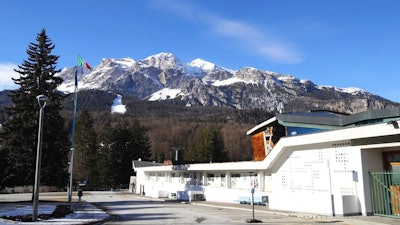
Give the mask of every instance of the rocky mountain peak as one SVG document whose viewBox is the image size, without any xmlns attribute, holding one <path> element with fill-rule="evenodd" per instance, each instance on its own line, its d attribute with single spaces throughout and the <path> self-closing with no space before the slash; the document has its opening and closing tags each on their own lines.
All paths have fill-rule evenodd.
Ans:
<svg viewBox="0 0 400 225">
<path fill-rule="evenodd" d="M 143 60 L 138 61 L 142 65 L 140 66 L 149 67 L 154 67 L 159 69 L 162 70 L 174 69 L 185 70 L 185 66 L 182 63 L 176 56 L 171 53 L 167 53 L 163 52 L 148 57 Z"/>
<path fill-rule="evenodd" d="M 104 67 L 111 67 L 128 68 L 133 68 L 136 63 L 137 62 L 133 59 L 128 57 L 124 58 L 103 58 L 99 66 Z"/>
<path fill-rule="evenodd" d="M 394 106 L 398 104 L 358 88 L 342 88 L 323 86 L 319 86 L 308 80 L 301 80 L 291 75 L 283 75 L 275 72 L 262 70 L 250 67 L 245 67 L 235 71 L 218 66 L 213 63 L 198 58 L 184 65 L 174 54 L 162 52 L 138 61 L 128 58 L 103 59 L 100 65 L 94 67 L 92 71 L 87 71 L 78 77 L 80 89 L 96 89 L 113 92 L 123 95 L 129 95 L 139 99 L 156 101 L 176 98 L 183 101 L 188 105 L 195 106 L 218 106 L 238 109 L 259 108 L 273 111 L 283 102 L 286 111 L 302 111 L 314 109 L 321 109 L 348 113 L 352 113 L 370 109 Z M 69 92 L 74 85 L 74 67 L 61 70 L 60 76 L 64 78 L 64 82 L 58 90 Z"/>
</svg>

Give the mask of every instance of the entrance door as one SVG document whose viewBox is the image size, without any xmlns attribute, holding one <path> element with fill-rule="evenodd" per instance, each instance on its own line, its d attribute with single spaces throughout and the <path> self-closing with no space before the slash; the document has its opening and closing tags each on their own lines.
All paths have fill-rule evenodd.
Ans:
<svg viewBox="0 0 400 225">
<path fill-rule="evenodd" d="M 400 151 L 392 151 L 388 152 L 382 152 L 384 167 L 384 171 L 378 172 L 370 172 L 370 178 L 372 195 L 373 211 L 375 215 L 400 217 Z"/>
</svg>

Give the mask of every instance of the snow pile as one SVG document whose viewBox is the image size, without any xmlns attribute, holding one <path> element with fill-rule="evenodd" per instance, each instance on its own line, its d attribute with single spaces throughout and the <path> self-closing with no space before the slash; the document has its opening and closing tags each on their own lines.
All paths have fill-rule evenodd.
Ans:
<svg viewBox="0 0 400 225">
<path fill-rule="evenodd" d="M 126 112 L 126 108 L 125 105 L 122 104 L 122 96 L 118 94 L 116 98 L 113 101 L 113 105 L 111 107 L 111 113 L 122 113 L 122 114 Z"/>
</svg>

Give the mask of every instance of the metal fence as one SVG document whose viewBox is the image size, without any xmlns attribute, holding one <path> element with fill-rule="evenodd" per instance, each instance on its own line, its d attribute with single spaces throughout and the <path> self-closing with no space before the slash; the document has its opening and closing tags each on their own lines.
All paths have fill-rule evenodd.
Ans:
<svg viewBox="0 0 400 225">
<path fill-rule="evenodd" d="M 400 218 L 400 172 L 370 172 L 370 180 L 372 201 L 373 207 L 373 211 L 375 215 L 395 217 Z"/>
</svg>

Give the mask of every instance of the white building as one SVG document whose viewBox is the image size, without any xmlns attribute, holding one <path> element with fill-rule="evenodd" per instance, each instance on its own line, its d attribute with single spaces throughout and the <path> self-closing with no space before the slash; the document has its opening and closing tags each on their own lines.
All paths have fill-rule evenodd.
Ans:
<svg viewBox="0 0 400 225">
<path fill-rule="evenodd" d="M 254 203 L 268 204 L 269 209 L 309 213 L 335 216 L 340 215 L 370 215 L 374 214 L 400 216 L 400 175 L 396 173 L 374 173 L 390 170 L 395 171 L 400 169 L 400 132 L 398 124 L 400 117 L 400 107 L 396 108 L 373 110 L 351 115 L 347 115 L 323 111 L 286 114 L 280 114 L 256 126 L 246 133 L 252 137 L 254 161 L 179 165 L 161 165 L 157 164 L 145 165 L 139 161 L 133 161 L 133 168 L 136 172 L 135 193 L 158 198 L 175 198 L 183 200 L 201 200 L 234 203 L 249 203 L 251 194 L 250 190 L 254 187 Z"/>
</svg>

